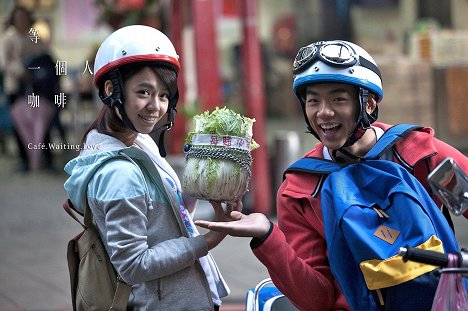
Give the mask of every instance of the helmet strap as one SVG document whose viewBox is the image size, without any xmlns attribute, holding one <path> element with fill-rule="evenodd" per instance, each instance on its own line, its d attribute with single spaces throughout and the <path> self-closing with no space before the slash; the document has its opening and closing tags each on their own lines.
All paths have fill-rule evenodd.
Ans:
<svg viewBox="0 0 468 311">
<path fill-rule="evenodd" d="M 304 118 L 306 123 L 306 127 L 307 129 L 305 133 L 308 133 L 313 135 L 316 139 L 320 141 L 320 137 L 318 135 L 312 128 L 308 119 L 305 109 L 305 101 L 301 96 L 299 99 L 300 103 L 303 113 Z"/>
<path fill-rule="evenodd" d="M 167 154 L 165 149 L 164 142 L 164 135 L 166 131 L 170 130 L 173 126 L 175 122 L 175 118 L 177 113 L 176 106 L 179 98 L 179 94 L 178 89 L 175 94 L 170 98 L 169 105 L 167 112 L 167 122 L 164 124 L 153 130 L 151 133 L 159 132 L 159 136 L 158 143 L 157 143 L 161 157 L 166 157 Z"/>
<path fill-rule="evenodd" d="M 371 121 L 370 120 L 366 110 L 366 106 L 368 101 L 369 94 L 368 90 L 363 88 L 359 88 L 359 100 L 360 110 L 355 129 L 353 131 L 348 139 L 342 147 L 337 150 L 341 150 L 343 148 L 348 147 L 352 145 L 361 138 L 364 134 L 366 130 L 370 128 Z"/>
<path fill-rule="evenodd" d="M 116 106 L 118 108 L 120 115 L 121 113 L 123 123 L 131 130 L 138 133 L 138 132 L 128 117 L 125 111 L 123 103 Z"/>
<path fill-rule="evenodd" d="M 165 132 L 169 130 L 173 127 L 175 119 L 176 114 L 176 110 L 175 106 L 170 106 L 167 112 L 168 115 L 166 123 L 153 130 L 152 133 L 159 132 L 159 137 L 157 145 L 158 145 L 159 153 L 160 153 L 161 157 L 166 157 L 167 153 L 166 152 L 164 144 L 164 136 Z"/>
<path fill-rule="evenodd" d="M 125 111 L 124 106 L 124 97 L 122 87 L 123 89 L 123 82 L 120 73 L 117 68 L 110 71 L 108 75 L 113 87 L 112 94 L 107 96 L 100 90 L 99 95 L 103 103 L 111 108 L 117 108 L 122 118 L 122 120 L 126 127 L 135 132 L 138 132 L 128 117 Z"/>
<path fill-rule="evenodd" d="M 332 155 L 337 162 L 344 161 L 344 159 L 336 156 L 337 151 L 339 151 L 346 156 L 354 160 L 360 160 L 361 158 L 357 156 L 352 154 L 348 151 L 343 149 L 350 146 L 357 142 L 371 126 L 371 122 L 376 121 L 367 113 L 366 108 L 369 96 L 369 91 L 363 88 L 359 88 L 359 100 L 360 110 L 355 129 L 353 131 L 348 139 L 343 146 L 333 151 Z"/>
<path fill-rule="evenodd" d="M 347 157 L 354 160 L 362 160 L 363 158 L 357 156 L 349 152 L 342 147 L 339 149 L 333 150 L 332 152 L 332 156 L 335 161 L 339 163 L 345 163 L 347 162 L 345 158 L 338 156 L 337 153 L 338 151 L 343 154 Z"/>
<path fill-rule="evenodd" d="M 108 96 L 105 95 L 101 89 L 99 95 L 103 103 L 111 108 L 117 108 L 126 127 L 135 132 L 138 132 L 126 114 L 124 106 L 123 83 L 120 72 L 117 69 L 111 70 L 108 75 L 113 87 L 113 92 Z M 165 131 L 170 130 L 174 125 L 176 114 L 176 106 L 179 96 L 178 90 L 175 95 L 170 100 L 169 107 L 167 113 L 168 117 L 166 123 L 151 131 L 151 133 L 159 132 L 158 147 L 161 157 L 166 157 L 166 152 L 164 144 L 164 137 Z"/>
<path fill-rule="evenodd" d="M 112 84 L 113 89 L 111 94 L 107 96 L 104 92 L 104 90 L 100 88 L 99 95 L 103 103 L 111 108 L 118 106 L 123 104 L 124 100 L 122 89 L 123 84 L 121 76 L 118 70 L 114 69 L 108 73 L 108 80 L 110 80 Z"/>
</svg>

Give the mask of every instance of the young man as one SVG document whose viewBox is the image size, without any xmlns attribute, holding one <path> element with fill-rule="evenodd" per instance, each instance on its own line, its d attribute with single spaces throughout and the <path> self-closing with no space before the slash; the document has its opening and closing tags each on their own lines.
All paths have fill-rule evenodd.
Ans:
<svg viewBox="0 0 468 311">
<path fill-rule="evenodd" d="M 305 156 L 322 158 L 338 162 L 356 162 L 371 149 L 390 125 L 375 122 L 378 115 L 378 104 L 383 97 L 382 82 L 380 72 L 373 58 L 362 48 L 352 43 L 343 41 L 328 41 L 313 43 L 300 49 L 294 63 L 294 78 L 293 89 L 300 102 L 308 129 L 321 142 Z M 270 275 L 276 286 L 301 310 L 351 310 L 330 270 L 322 216 L 320 189 L 323 182 L 317 174 L 294 172 L 286 174 L 285 179 L 278 191 L 277 198 L 278 226 L 271 223 L 266 216 L 257 213 L 246 215 L 234 211 L 231 215 L 235 221 L 221 223 L 201 221 L 196 221 L 197 225 L 214 230 L 225 232 L 231 235 L 252 237 L 251 246 L 254 254 L 268 269 Z M 400 164 L 411 172 L 427 188 L 427 176 L 445 157 L 452 157 L 464 170 L 468 172 L 468 159 L 454 148 L 435 138 L 433 130 L 428 127 L 411 133 L 380 157 Z M 440 207 L 440 202 L 433 198 Z"/>
</svg>

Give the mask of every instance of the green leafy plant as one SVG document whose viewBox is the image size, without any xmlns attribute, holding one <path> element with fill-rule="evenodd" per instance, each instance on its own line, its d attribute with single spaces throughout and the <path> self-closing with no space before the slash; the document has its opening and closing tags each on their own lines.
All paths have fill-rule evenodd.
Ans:
<svg viewBox="0 0 468 311">
<path fill-rule="evenodd" d="M 188 134 L 184 143 L 189 144 L 191 141 L 194 134 L 214 134 L 222 136 L 234 136 L 251 139 L 250 150 L 258 149 L 259 145 L 253 140 L 252 129 L 255 120 L 241 115 L 232 110 L 225 107 L 221 108 L 216 107 L 213 112 L 205 111 L 204 113 L 194 116 L 193 120 L 195 124 L 195 129 Z"/>
<path fill-rule="evenodd" d="M 252 162 L 251 151 L 260 147 L 253 139 L 252 129 L 255 120 L 241 115 L 230 109 L 217 107 L 211 112 L 207 111 L 193 117 L 194 130 L 188 133 L 185 142 L 188 146 L 182 186 L 186 192 L 194 197 L 207 200 L 236 201 L 247 191 L 251 175 L 250 167 Z M 245 149 L 206 144 L 192 146 L 193 139 L 200 134 L 208 134 L 226 137 L 238 137 L 249 142 Z"/>
</svg>

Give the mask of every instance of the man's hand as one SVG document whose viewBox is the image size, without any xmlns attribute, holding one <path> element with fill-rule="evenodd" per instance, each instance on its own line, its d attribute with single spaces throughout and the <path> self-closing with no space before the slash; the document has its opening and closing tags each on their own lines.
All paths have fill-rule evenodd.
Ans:
<svg viewBox="0 0 468 311">
<path fill-rule="evenodd" d="M 201 227 L 208 229 L 212 231 L 216 231 L 233 236 L 242 237 L 252 237 L 261 238 L 268 232 L 270 227 L 270 223 L 268 219 L 264 214 L 258 213 L 253 213 L 249 215 L 245 215 L 238 211 L 232 211 L 230 214 L 230 221 L 221 221 L 223 222 L 214 221 L 196 220 L 195 224 Z"/>
</svg>

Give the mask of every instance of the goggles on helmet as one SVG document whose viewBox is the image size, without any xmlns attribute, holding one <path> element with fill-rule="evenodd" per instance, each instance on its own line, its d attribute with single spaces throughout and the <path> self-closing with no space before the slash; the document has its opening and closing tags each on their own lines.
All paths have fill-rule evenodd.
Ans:
<svg viewBox="0 0 468 311">
<path fill-rule="evenodd" d="M 296 57 L 293 64 L 293 73 L 297 74 L 303 71 L 309 67 L 311 63 L 318 59 L 329 65 L 336 66 L 350 67 L 356 64 L 358 60 L 358 56 L 352 47 L 344 42 L 340 41 L 326 41 L 328 42 L 321 41 L 301 48 Z"/>
</svg>

